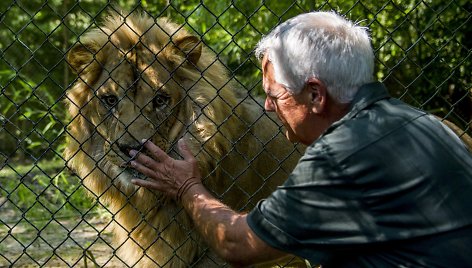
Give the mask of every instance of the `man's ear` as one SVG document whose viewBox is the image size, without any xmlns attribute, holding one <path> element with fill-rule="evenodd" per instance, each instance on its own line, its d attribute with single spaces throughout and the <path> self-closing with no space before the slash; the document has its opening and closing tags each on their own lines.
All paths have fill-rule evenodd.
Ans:
<svg viewBox="0 0 472 268">
<path fill-rule="evenodd" d="M 324 83 L 320 80 L 316 78 L 312 77 L 307 81 L 305 90 L 306 88 L 308 96 L 308 97 L 312 105 L 312 111 L 317 114 L 323 113 L 326 107 L 328 94 L 327 89 Z"/>
</svg>

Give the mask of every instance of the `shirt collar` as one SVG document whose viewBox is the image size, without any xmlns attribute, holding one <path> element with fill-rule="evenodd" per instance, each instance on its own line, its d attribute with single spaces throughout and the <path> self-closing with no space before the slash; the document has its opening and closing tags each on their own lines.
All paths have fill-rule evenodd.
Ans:
<svg viewBox="0 0 472 268">
<path fill-rule="evenodd" d="M 372 104 L 382 99 L 389 98 L 389 94 L 386 88 L 382 83 L 378 82 L 374 82 L 372 83 L 366 84 L 360 87 L 353 100 L 351 103 L 351 107 L 349 111 L 344 118 L 348 119 L 352 118 L 358 114 L 358 113 L 366 108 Z"/>
<path fill-rule="evenodd" d="M 378 101 L 383 99 L 390 98 L 389 94 L 386 87 L 380 82 L 374 82 L 363 85 L 359 88 L 351 104 L 350 110 L 346 115 L 336 122 L 331 125 L 325 132 L 322 136 L 332 131 L 333 129 L 356 116 L 359 112 L 363 110 L 372 104 Z"/>
</svg>

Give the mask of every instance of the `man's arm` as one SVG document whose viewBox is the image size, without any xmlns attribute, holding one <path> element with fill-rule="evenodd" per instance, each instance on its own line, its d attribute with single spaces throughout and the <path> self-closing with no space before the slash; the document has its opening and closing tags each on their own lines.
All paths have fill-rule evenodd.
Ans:
<svg viewBox="0 0 472 268">
<path fill-rule="evenodd" d="M 236 266 L 243 266 L 277 259 L 287 254 L 270 246 L 260 239 L 257 236 L 249 227 L 246 220 L 246 214 L 241 214 L 237 213 L 212 196 L 202 184 L 197 184 L 189 189 L 184 195 L 182 199 L 182 203 L 185 209 L 194 221 L 196 227 L 216 253 L 229 263 Z"/>
<path fill-rule="evenodd" d="M 242 266 L 277 259 L 287 254 L 270 246 L 260 239 L 249 227 L 246 220 L 246 214 L 237 213 L 212 196 L 202 183 L 196 160 L 183 141 L 179 141 L 179 149 L 184 159 L 180 160 L 173 159 L 155 145 L 148 141 L 144 145 L 150 153 L 150 157 L 134 151 L 130 153 L 136 159 L 130 163 L 135 169 L 147 176 L 150 180 L 134 179 L 133 183 L 140 186 L 158 190 L 181 202 L 184 208 L 193 220 L 195 226 L 212 249 L 227 262 L 236 266 Z"/>
</svg>

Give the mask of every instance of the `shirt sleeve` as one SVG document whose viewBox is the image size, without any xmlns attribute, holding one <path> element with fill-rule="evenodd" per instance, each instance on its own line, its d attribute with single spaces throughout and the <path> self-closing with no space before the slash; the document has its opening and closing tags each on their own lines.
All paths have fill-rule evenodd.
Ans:
<svg viewBox="0 0 472 268">
<path fill-rule="evenodd" d="M 373 228 L 372 221 L 359 203 L 359 190 L 350 179 L 343 174 L 341 168 L 334 164 L 327 148 L 321 145 L 309 148 L 285 183 L 270 195 L 266 200 L 260 201 L 256 207 L 250 212 L 247 218 L 248 224 L 253 231 L 264 241 L 275 248 L 307 258 L 313 259 L 313 251 L 320 253 L 319 259 L 323 258 L 323 250 L 338 249 L 353 243 L 361 243 L 369 240 L 364 230 Z"/>
</svg>

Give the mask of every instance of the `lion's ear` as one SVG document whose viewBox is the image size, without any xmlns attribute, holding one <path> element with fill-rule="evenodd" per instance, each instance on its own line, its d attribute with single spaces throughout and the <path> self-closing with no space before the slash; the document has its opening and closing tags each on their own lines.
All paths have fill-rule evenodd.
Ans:
<svg viewBox="0 0 472 268">
<path fill-rule="evenodd" d="M 85 44 L 79 43 L 74 46 L 68 53 L 67 57 L 67 61 L 71 67 L 74 72 L 78 74 L 84 71 L 85 68 L 91 64 L 94 58 L 94 56 L 97 50 L 95 49 L 93 45 L 89 44 Z"/>
<path fill-rule="evenodd" d="M 200 58 L 202 51 L 202 45 L 200 41 L 197 37 L 189 35 L 190 36 L 185 36 L 172 41 L 174 44 L 181 53 L 183 53 L 188 61 L 195 65 L 197 65 L 198 62 Z"/>
</svg>

